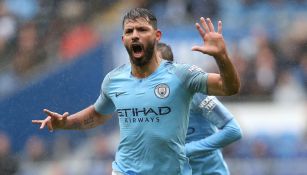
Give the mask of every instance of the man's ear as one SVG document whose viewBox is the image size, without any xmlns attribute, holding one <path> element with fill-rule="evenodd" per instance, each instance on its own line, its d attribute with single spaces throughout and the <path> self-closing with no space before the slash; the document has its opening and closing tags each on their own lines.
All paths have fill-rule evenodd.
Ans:
<svg viewBox="0 0 307 175">
<path fill-rule="evenodd" d="M 121 35 L 122 43 L 124 43 L 124 37 L 122 36 Z"/>
<path fill-rule="evenodd" d="M 156 40 L 159 41 L 160 41 L 160 40 L 162 36 L 162 32 L 159 30 L 157 30 L 156 33 Z"/>
</svg>

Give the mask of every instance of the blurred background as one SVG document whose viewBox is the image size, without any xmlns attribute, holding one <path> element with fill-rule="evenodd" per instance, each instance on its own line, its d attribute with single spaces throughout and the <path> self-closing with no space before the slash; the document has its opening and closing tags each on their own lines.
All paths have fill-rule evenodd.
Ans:
<svg viewBox="0 0 307 175">
<path fill-rule="evenodd" d="M 307 175 L 307 128 L 306 124 L 307 110 L 307 0 L 301 0 L 132 0 L 0 0 L 0 175 L 110 175 L 112 163 L 118 142 L 118 126 L 116 116 L 105 125 L 94 129 L 81 131 L 58 131 L 51 133 L 45 130 L 39 130 L 38 126 L 31 124 L 31 119 L 41 119 L 45 117 L 42 109 L 46 108 L 61 113 L 67 112 L 74 113 L 94 103 L 99 94 L 101 82 L 106 73 L 115 67 L 128 62 L 128 56 L 121 42 L 122 28 L 121 24 L 123 14 L 132 7 L 145 7 L 152 10 L 158 18 L 158 26 L 163 32 L 162 41 L 167 43 L 172 47 L 176 62 L 196 64 L 208 72 L 216 72 L 217 68 L 213 58 L 191 51 L 191 47 L 202 42 L 194 25 L 201 16 L 211 18 L 217 25 L 217 20 L 223 20 L 223 34 L 228 46 L 228 50 L 241 78 L 242 87 L 239 94 L 231 97 L 219 98 L 234 115 L 241 125 L 244 134 L 241 140 L 223 149 L 224 155 L 233 175 Z"/>
</svg>

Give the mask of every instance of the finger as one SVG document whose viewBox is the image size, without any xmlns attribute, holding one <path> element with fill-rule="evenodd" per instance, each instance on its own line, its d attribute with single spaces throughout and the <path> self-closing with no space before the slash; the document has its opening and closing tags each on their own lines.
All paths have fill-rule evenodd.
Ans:
<svg viewBox="0 0 307 175">
<path fill-rule="evenodd" d="M 50 115 L 54 115 L 54 112 L 51 111 L 47 109 L 42 110 L 46 113 L 46 114 L 52 116 Z"/>
<path fill-rule="evenodd" d="M 35 124 L 40 124 L 40 129 L 43 129 L 45 125 L 45 121 L 43 120 L 32 120 L 32 123 Z"/>
<path fill-rule="evenodd" d="M 49 115 L 46 119 L 41 122 L 41 125 L 40 129 L 43 129 L 45 127 L 46 123 L 50 121 L 51 119 L 51 117 Z"/>
<path fill-rule="evenodd" d="M 222 21 L 220 19 L 218 22 L 218 33 L 221 34 L 222 34 Z"/>
<path fill-rule="evenodd" d="M 35 124 L 40 124 L 44 121 L 42 120 L 32 120 L 32 123 Z"/>
<path fill-rule="evenodd" d="M 192 51 L 201 51 L 201 49 L 202 51 L 201 46 L 193 46 L 192 49 Z"/>
<path fill-rule="evenodd" d="M 198 23 L 195 24 L 195 25 L 198 31 L 202 38 L 206 37 L 205 36 L 205 33 L 203 29 L 202 29 Z"/>
<path fill-rule="evenodd" d="M 52 132 L 53 132 L 53 127 L 51 123 L 52 122 L 47 122 L 47 126 L 49 131 Z"/>
<path fill-rule="evenodd" d="M 44 109 L 44 111 L 48 116 L 53 117 L 58 117 L 61 115 L 55 112 L 53 112 L 47 109 Z"/>
<path fill-rule="evenodd" d="M 54 115 L 58 114 L 58 113 L 50 111 L 51 110 L 45 109 L 43 111 L 48 114 Z"/>
<path fill-rule="evenodd" d="M 208 24 L 208 25 L 210 32 L 215 32 L 214 26 L 210 18 L 205 19 L 207 20 Z"/>
<path fill-rule="evenodd" d="M 45 126 L 47 121 L 43 121 L 41 124 L 40 129 L 43 129 Z"/>
<path fill-rule="evenodd" d="M 201 23 L 203 28 L 204 28 L 206 33 L 209 33 L 210 31 L 208 26 L 204 18 L 202 17 L 201 16 L 200 21 Z"/>
<path fill-rule="evenodd" d="M 62 116 L 63 119 L 66 119 L 69 115 L 68 111 L 67 113 L 66 111 Z"/>
<path fill-rule="evenodd" d="M 68 112 L 64 112 L 66 113 L 62 113 L 64 114 L 59 117 L 58 116 L 58 120 L 66 120 L 69 115 L 69 113 Z"/>
</svg>

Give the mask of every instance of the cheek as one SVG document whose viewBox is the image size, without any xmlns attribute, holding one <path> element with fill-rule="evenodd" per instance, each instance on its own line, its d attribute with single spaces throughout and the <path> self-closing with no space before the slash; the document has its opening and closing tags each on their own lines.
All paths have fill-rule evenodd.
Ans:
<svg viewBox="0 0 307 175">
<path fill-rule="evenodd" d="M 122 39 L 122 41 L 123 45 L 127 46 L 128 44 L 128 40 L 124 39 Z"/>
<path fill-rule="evenodd" d="M 122 38 L 121 38 L 123 43 L 127 43 L 128 42 L 130 38 L 127 36 L 123 35 Z"/>
<path fill-rule="evenodd" d="M 146 36 L 146 41 L 149 43 L 153 43 L 158 41 L 156 37 L 151 35 L 147 37 Z"/>
</svg>

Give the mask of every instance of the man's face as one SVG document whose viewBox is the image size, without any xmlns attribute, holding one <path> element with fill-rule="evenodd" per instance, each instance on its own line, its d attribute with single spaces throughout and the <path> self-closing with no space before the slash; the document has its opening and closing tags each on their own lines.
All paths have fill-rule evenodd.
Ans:
<svg viewBox="0 0 307 175">
<path fill-rule="evenodd" d="M 154 29 L 146 20 L 142 18 L 139 18 L 135 20 L 126 20 L 124 24 L 124 29 L 122 39 L 123 43 L 125 46 L 130 57 L 131 63 L 137 66 L 142 66 L 148 64 L 153 57 L 153 56 L 155 45 L 160 39 L 161 35 L 160 31 Z"/>
</svg>

